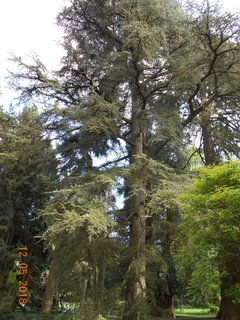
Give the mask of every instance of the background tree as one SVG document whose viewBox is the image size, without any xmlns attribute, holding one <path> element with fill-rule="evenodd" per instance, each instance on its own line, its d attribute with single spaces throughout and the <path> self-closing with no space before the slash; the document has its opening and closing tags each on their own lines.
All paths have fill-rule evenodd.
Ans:
<svg viewBox="0 0 240 320">
<path fill-rule="evenodd" d="M 239 162 L 232 162 L 209 168 L 200 170 L 200 178 L 194 180 L 193 186 L 184 197 L 184 208 L 185 210 L 183 226 L 185 233 L 193 243 L 199 242 L 208 254 L 212 256 L 219 267 L 221 277 L 222 303 L 221 316 L 231 320 L 238 320 L 240 313 L 237 289 L 239 287 L 238 256 L 237 249 L 238 251 L 239 227 L 238 205 L 239 197 Z"/>
<path fill-rule="evenodd" d="M 181 105 L 184 126 L 187 125 L 187 130 L 191 130 L 192 137 L 194 130 L 199 137 L 200 143 L 199 151 L 202 156 L 202 160 L 207 165 L 216 164 L 226 157 L 239 156 L 239 148 L 238 144 L 239 138 L 239 81 L 240 75 L 239 52 L 239 16 L 236 14 L 226 13 L 217 5 L 212 5 L 208 1 L 199 5 L 192 3 L 189 8 L 189 20 L 185 22 L 186 28 L 189 35 L 188 39 L 181 48 L 173 54 L 173 67 L 175 72 L 177 85 L 179 92 L 179 102 Z"/>
<path fill-rule="evenodd" d="M 28 256 L 29 274 L 27 275 L 31 300 L 28 304 L 36 305 L 41 295 L 41 289 L 38 284 L 38 280 L 45 265 L 46 258 L 46 254 L 43 249 L 43 244 L 38 242 L 35 236 L 44 230 L 45 226 L 42 220 L 32 222 L 32 218 L 36 217 L 38 209 L 43 208 L 45 202 L 49 197 L 48 192 L 54 188 L 56 176 L 56 163 L 52 149 L 49 141 L 44 139 L 44 132 L 36 108 L 26 108 L 18 114 L 1 112 L 1 124 L 0 155 L 1 161 L 0 165 L 1 193 L 0 209 L 2 234 L 1 232 L 3 255 L 1 259 L 1 266 L 4 283 L 1 283 L 1 291 L 10 292 L 6 289 L 9 272 L 15 269 L 15 263 L 19 246 L 28 248 Z M 17 307 L 14 303 L 12 307 Z"/>
</svg>

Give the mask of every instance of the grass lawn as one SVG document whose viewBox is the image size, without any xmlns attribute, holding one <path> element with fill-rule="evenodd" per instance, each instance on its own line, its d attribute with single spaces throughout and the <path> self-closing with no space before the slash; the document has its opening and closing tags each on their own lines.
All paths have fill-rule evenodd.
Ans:
<svg viewBox="0 0 240 320">
<path fill-rule="evenodd" d="M 57 314 L 45 317 L 39 315 L 33 311 L 28 310 L 25 314 L 20 309 L 16 309 L 14 313 L 14 318 L 16 320 L 69 320 L 75 320 L 84 319 L 84 316 L 83 318 L 78 314 L 71 313 L 67 314 Z M 186 318 L 201 318 L 201 319 L 214 317 L 216 315 L 210 314 L 209 313 L 209 309 L 203 309 L 189 308 L 187 309 L 175 309 L 175 314 L 177 317 Z M 107 318 L 110 320 L 117 320 L 120 318 L 116 315 L 112 317 Z M 10 312 L 9 315 L 9 319 L 12 319 L 10 315 Z"/>
<path fill-rule="evenodd" d="M 194 308 L 190 309 L 190 308 L 188 309 L 175 309 L 175 315 L 181 317 L 185 317 L 204 318 L 214 317 L 216 315 L 209 314 L 209 309 L 198 309 Z"/>
</svg>

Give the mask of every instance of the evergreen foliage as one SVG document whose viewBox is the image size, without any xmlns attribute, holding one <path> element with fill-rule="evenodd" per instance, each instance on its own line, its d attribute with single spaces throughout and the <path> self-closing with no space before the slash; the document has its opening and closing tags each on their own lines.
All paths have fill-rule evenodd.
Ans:
<svg viewBox="0 0 240 320">
<path fill-rule="evenodd" d="M 73 0 L 57 16 L 58 23 L 64 30 L 63 46 L 65 52 L 60 69 L 50 73 L 35 55 L 32 66 L 24 63 L 21 58 L 12 58 L 19 65 L 19 71 L 12 75 L 12 86 L 20 91 L 20 102 L 28 103 L 35 99 L 43 111 L 41 117 L 44 129 L 40 125 L 38 134 L 46 134 L 48 140 L 38 137 L 35 142 L 32 128 L 23 129 L 7 152 L 1 151 L 1 162 L 12 165 L 19 159 L 28 165 L 25 169 L 28 173 L 20 183 L 26 193 L 18 193 L 16 208 L 11 209 L 11 215 L 25 203 L 22 223 L 29 214 L 38 228 L 38 235 L 50 251 L 52 259 L 42 307 L 42 313 L 50 313 L 54 296 L 67 291 L 73 300 L 80 290 L 83 295 L 77 297 L 83 306 L 91 296 L 95 311 L 101 309 L 106 285 L 114 296 L 117 290 L 125 302 L 124 320 L 142 320 L 152 311 L 158 316 L 173 318 L 173 298 L 176 291 L 176 270 L 173 256 L 175 252 L 176 223 L 180 220 L 179 201 L 177 196 L 186 179 L 181 168 L 186 168 L 196 152 L 189 156 L 194 134 L 201 143 L 197 150 L 200 157 L 207 165 L 213 165 L 231 156 L 239 156 L 239 22 L 237 16 L 221 12 L 218 7 L 205 3 L 198 5 L 194 3 L 184 7 L 172 0 L 153 1 L 115 0 Z M 206 249 L 218 244 L 220 248 L 214 247 L 213 259 L 209 259 L 208 250 L 200 250 L 200 258 L 196 260 L 196 269 L 187 270 L 192 277 L 192 281 L 188 284 L 186 295 L 192 296 L 203 269 L 207 264 L 213 269 L 212 278 L 218 280 L 215 255 L 220 259 L 220 250 L 228 237 L 230 245 L 236 246 L 237 231 L 228 227 L 224 216 L 230 214 L 228 224 L 235 213 L 221 207 L 227 195 L 234 196 L 235 189 L 231 187 L 225 195 L 211 197 L 216 190 L 204 193 L 204 185 L 198 182 L 187 210 L 189 214 L 188 228 L 193 242 L 199 237 Z M 45 172 L 52 154 L 49 141 L 54 141 L 55 155 L 58 162 L 58 183 L 53 193 L 51 187 L 47 188 Z M 206 296 L 206 289 L 201 294 L 204 301 L 216 299 L 217 286 L 211 288 L 212 280 L 205 278 L 205 284 L 209 291 L 210 298 Z M 78 275 L 81 289 L 70 289 L 65 278 L 68 272 L 74 279 Z M 186 285 L 184 274 L 189 265 L 188 253 L 180 270 L 182 285 Z M 111 275 L 117 263 L 122 271 L 114 284 L 114 277 L 108 282 L 107 275 Z M 117 210 L 115 192 L 123 193 L 123 210 Z M 216 206 L 217 216 L 211 216 L 210 206 Z M 12 182 L 11 190 L 15 190 L 16 180 L 6 179 L 6 183 Z M 223 167 L 210 171 L 216 175 Z M 233 283 L 231 294 L 239 287 Z M 106 162 L 98 166 L 97 158 Z M 39 166 L 35 158 L 36 153 L 40 159 Z M 6 137 L 0 142 L 9 144 Z M 31 231 L 29 239 L 37 234 Z M 197 191 L 203 193 L 197 198 Z M 22 166 L 18 166 L 14 176 Z M 12 194 L 8 188 L 6 195 Z"/>
<path fill-rule="evenodd" d="M 30 271 L 28 276 L 31 283 L 32 297 L 37 296 L 38 286 L 37 278 L 40 276 L 39 271 L 43 269 L 46 257 L 46 253 L 44 253 L 42 244 L 38 243 L 34 237 L 45 229 L 45 225 L 42 220 L 35 222 L 31 221 L 37 214 L 37 210 L 43 207 L 49 196 L 47 192 L 53 189 L 56 177 L 56 164 L 50 142 L 44 139 L 44 133 L 37 110 L 34 106 L 33 108 L 25 109 L 18 114 L 1 112 L 0 147 L 0 178 L 1 182 L 0 186 L 1 190 L 0 212 L 1 222 L 1 246 L 2 254 L 5 258 L 1 260 L 1 291 L 7 288 L 8 275 L 15 269 L 15 263 L 17 256 L 17 251 L 19 247 L 27 246 L 29 258 L 28 262 Z M 15 295 L 16 291 L 11 293 Z"/>
</svg>

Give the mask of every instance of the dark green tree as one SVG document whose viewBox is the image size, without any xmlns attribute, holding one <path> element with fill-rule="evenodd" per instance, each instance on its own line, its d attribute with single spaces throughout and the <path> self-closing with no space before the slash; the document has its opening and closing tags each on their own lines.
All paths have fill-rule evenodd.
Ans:
<svg viewBox="0 0 240 320">
<path fill-rule="evenodd" d="M 39 115 L 35 107 L 31 108 L 26 108 L 18 114 L 13 113 L 8 113 L 1 111 L 0 133 L 1 137 L 0 142 L 0 155 L 1 161 L 0 165 L 1 195 L 0 207 L 1 225 L 2 232 L 1 235 L 1 248 L 2 252 L 1 259 L 1 295 L 3 290 L 9 293 L 7 286 L 8 277 L 11 271 L 16 268 L 17 251 L 19 247 L 28 247 L 28 258 L 29 272 L 27 276 L 29 284 L 29 291 L 31 298 L 28 303 L 34 305 L 42 294 L 41 289 L 38 284 L 46 259 L 46 254 L 43 249 L 43 244 L 38 242 L 35 236 L 45 228 L 43 221 L 32 221 L 32 218 L 36 217 L 38 209 L 43 208 L 45 202 L 49 197 L 48 193 L 54 188 L 56 177 L 56 163 L 52 149 L 49 141 L 44 139 L 44 134 Z"/>
<path fill-rule="evenodd" d="M 135 174 L 125 178 L 128 186 L 128 219 L 130 223 L 129 254 L 130 254 L 128 275 L 127 288 L 127 305 L 125 319 L 139 319 L 143 317 L 143 311 L 139 310 L 146 295 L 145 227 L 146 213 L 146 186 L 148 177 L 136 173 L 145 166 L 152 163 L 146 159 L 145 150 L 145 138 L 147 130 L 154 132 L 154 120 L 157 115 L 158 103 L 153 103 L 155 95 L 172 96 L 166 90 L 171 78 L 166 58 L 170 51 L 179 46 L 179 34 L 180 22 L 177 3 L 167 1 L 162 3 L 141 1 L 137 3 L 133 1 L 86 2 L 82 1 L 75 1 L 59 15 L 58 20 L 65 30 L 64 46 L 66 51 L 62 69 L 55 74 L 55 78 L 49 79 L 44 66 L 37 60 L 37 66 L 27 66 L 19 60 L 20 66 L 24 69 L 14 77 L 32 79 L 30 84 L 24 88 L 20 84 L 23 99 L 34 93 L 45 99 L 50 98 L 63 105 L 53 110 L 56 121 L 49 125 L 56 128 L 59 122 L 59 132 L 63 131 L 69 133 L 69 140 L 65 139 L 63 144 L 74 152 L 78 151 L 79 163 L 84 160 L 85 166 L 91 167 L 91 151 L 95 156 L 102 155 L 106 156 L 108 151 L 112 149 L 118 152 L 117 162 L 126 158 Z M 177 117 L 168 121 L 172 126 L 181 125 L 177 111 L 173 110 Z M 162 130 L 157 130 L 156 140 Z M 71 167 L 78 170 L 79 166 Z M 163 145 L 167 142 L 164 138 Z M 71 144 L 75 143 L 74 149 Z M 81 145 L 85 141 L 85 146 Z"/>
</svg>

